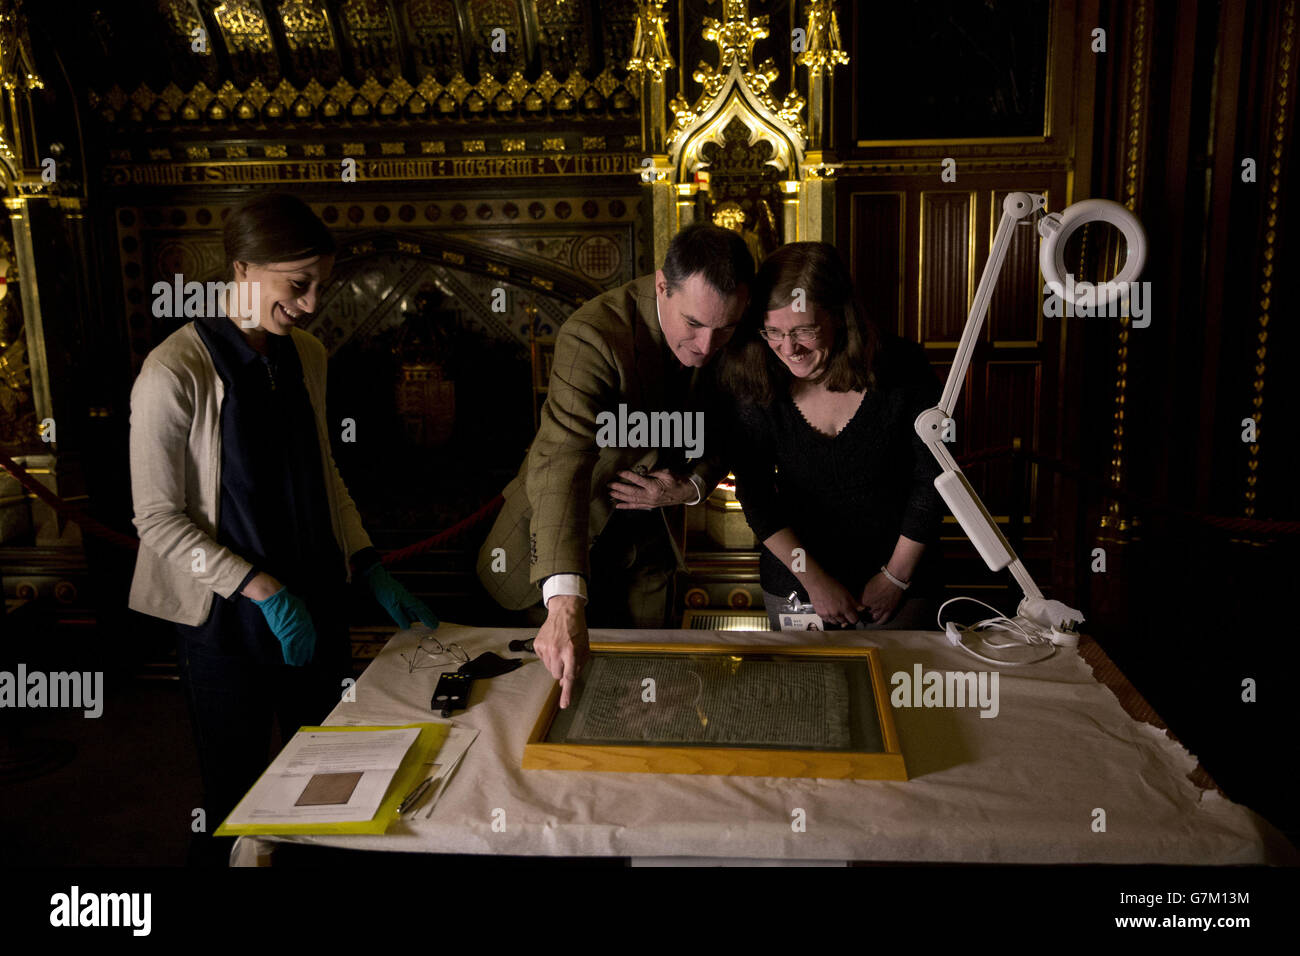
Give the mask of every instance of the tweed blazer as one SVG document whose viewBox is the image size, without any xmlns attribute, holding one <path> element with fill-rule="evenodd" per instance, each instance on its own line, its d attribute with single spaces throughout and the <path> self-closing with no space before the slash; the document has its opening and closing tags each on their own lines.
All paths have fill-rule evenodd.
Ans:
<svg viewBox="0 0 1300 956">
<path fill-rule="evenodd" d="M 559 572 L 590 576 L 589 550 L 616 509 L 607 489 L 621 470 L 650 469 L 663 460 L 665 450 L 653 447 L 598 447 L 598 415 L 625 404 L 629 411 L 686 411 L 686 394 L 674 393 L 667 377 L 674 362 L 658 321 L 653 273 L 609 291 L 584 304 L 563 323 L 557 335 L 547 397 L 541 410 L 539 428 L 517 476 L 504 489 L 505 504 L 479 555 L 478 574 L 489 594 L 504 607 L 520 610 L 538 602 L 542 580 Z M 703 481 L 706 496 L 727 472 L 717 421 L 706 410 L 703 454 L 673 469 L 684 477 L 694 473 Z M 500 552 L 503 548 L 505 571 L 500 570 Z M 694 384 L 705 377 L 696 372 Z"/>
<path fill-rule="evenodd" d="M 192 321 L 171 334 L 147 356 L 131 392 L 130 459 L 134 519 L 140 542 L 129 598 L 130 608 L 177 623 L 198 625 L 207 619 L 215 594 L 230 598 L 254 565 L 216 541 L 221 487 L 221 406 L 225 388 Z M 310 333 L 293 327 L 289 332 L 300 356 L 305 385 L 314 411 L 333 532 L 343 554 L 347 578 L 352 580 L 348 557 L 371 543 L 332 457 L 325 414 L 327 349 Z"/>
</svg>

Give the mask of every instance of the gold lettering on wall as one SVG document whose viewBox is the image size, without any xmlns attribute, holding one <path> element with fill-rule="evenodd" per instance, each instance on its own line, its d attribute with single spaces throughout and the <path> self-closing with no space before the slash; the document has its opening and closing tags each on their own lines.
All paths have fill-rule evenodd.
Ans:
<svg viewBox="0 0 1300 956">
<path fill-rule="evenodd" d="M 510 178 L 544 176 L 628 175 L 640 171 L 639 157 L 629 152 L 597 155 L 533 156 L 428 159 L 419 158 L 360 159 L 357 166 L 359 179 L 380 181 L 476 178 Z M 194 184 L 236 184 L 338 181 L 339 161 L 323 160 L 303 160 L 290 162 L 206 163 L 176 163 L 152 165 L 113 165 L 105 168 L 105 181 L 115 185 L 168 186 Z"/>
</svg>

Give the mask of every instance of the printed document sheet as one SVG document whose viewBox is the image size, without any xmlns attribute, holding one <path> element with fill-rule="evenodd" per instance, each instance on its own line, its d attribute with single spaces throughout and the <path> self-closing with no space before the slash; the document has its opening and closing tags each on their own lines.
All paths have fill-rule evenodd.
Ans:
<svg viewBox="0 0 1300 956">
<path fill-rule="evenodd" d="M 374 818 L 400 764 L 420 734 L 418 728 L 377 731 L 339 732 L 298 732 L 227 819 L 228 825 L 293 823 L 297 824 L 363 821 Z"/>
</svg>

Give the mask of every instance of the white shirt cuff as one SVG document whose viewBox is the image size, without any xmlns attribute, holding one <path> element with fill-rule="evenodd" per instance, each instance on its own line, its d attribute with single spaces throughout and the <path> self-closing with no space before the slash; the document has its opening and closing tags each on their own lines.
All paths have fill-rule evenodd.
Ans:
<svg viewBox="0 0 1300 956">
<path fill-rule="evenodd" d="M 587 597 L 585 581 L 582 575 L 576 574 L 557 574 L 546 578 L 543 584 L 543 604 L 547 607 L 551 598 L 557 595 L 565 595 L 580 596 L 586 603 Z"/>
<path fill-rule="evenodd" d="M 697 500 L 687 503 L 688 506 L 696 505 L 702 502 L 705 497 L 703 481 L 697 474 L 691 474 L 688 479 L 695 487 L 697 491 Z"/>
</svg>

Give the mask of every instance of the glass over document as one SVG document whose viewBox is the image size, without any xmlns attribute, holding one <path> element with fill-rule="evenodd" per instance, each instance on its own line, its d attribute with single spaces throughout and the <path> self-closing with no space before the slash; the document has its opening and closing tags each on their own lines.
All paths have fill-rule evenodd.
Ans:
<svg viewBox="0 0 1300 956">
<path fill-rule="evenodd" d="M 592 655 L 576 683 L 573 704 L 557 712 L 542 740 L 558 744 L 728 747 L 877 753 L 884 748 L 867 659 L 829 659 L 792 655 L 668 653 L 596 653 Z"/>
</svg>

